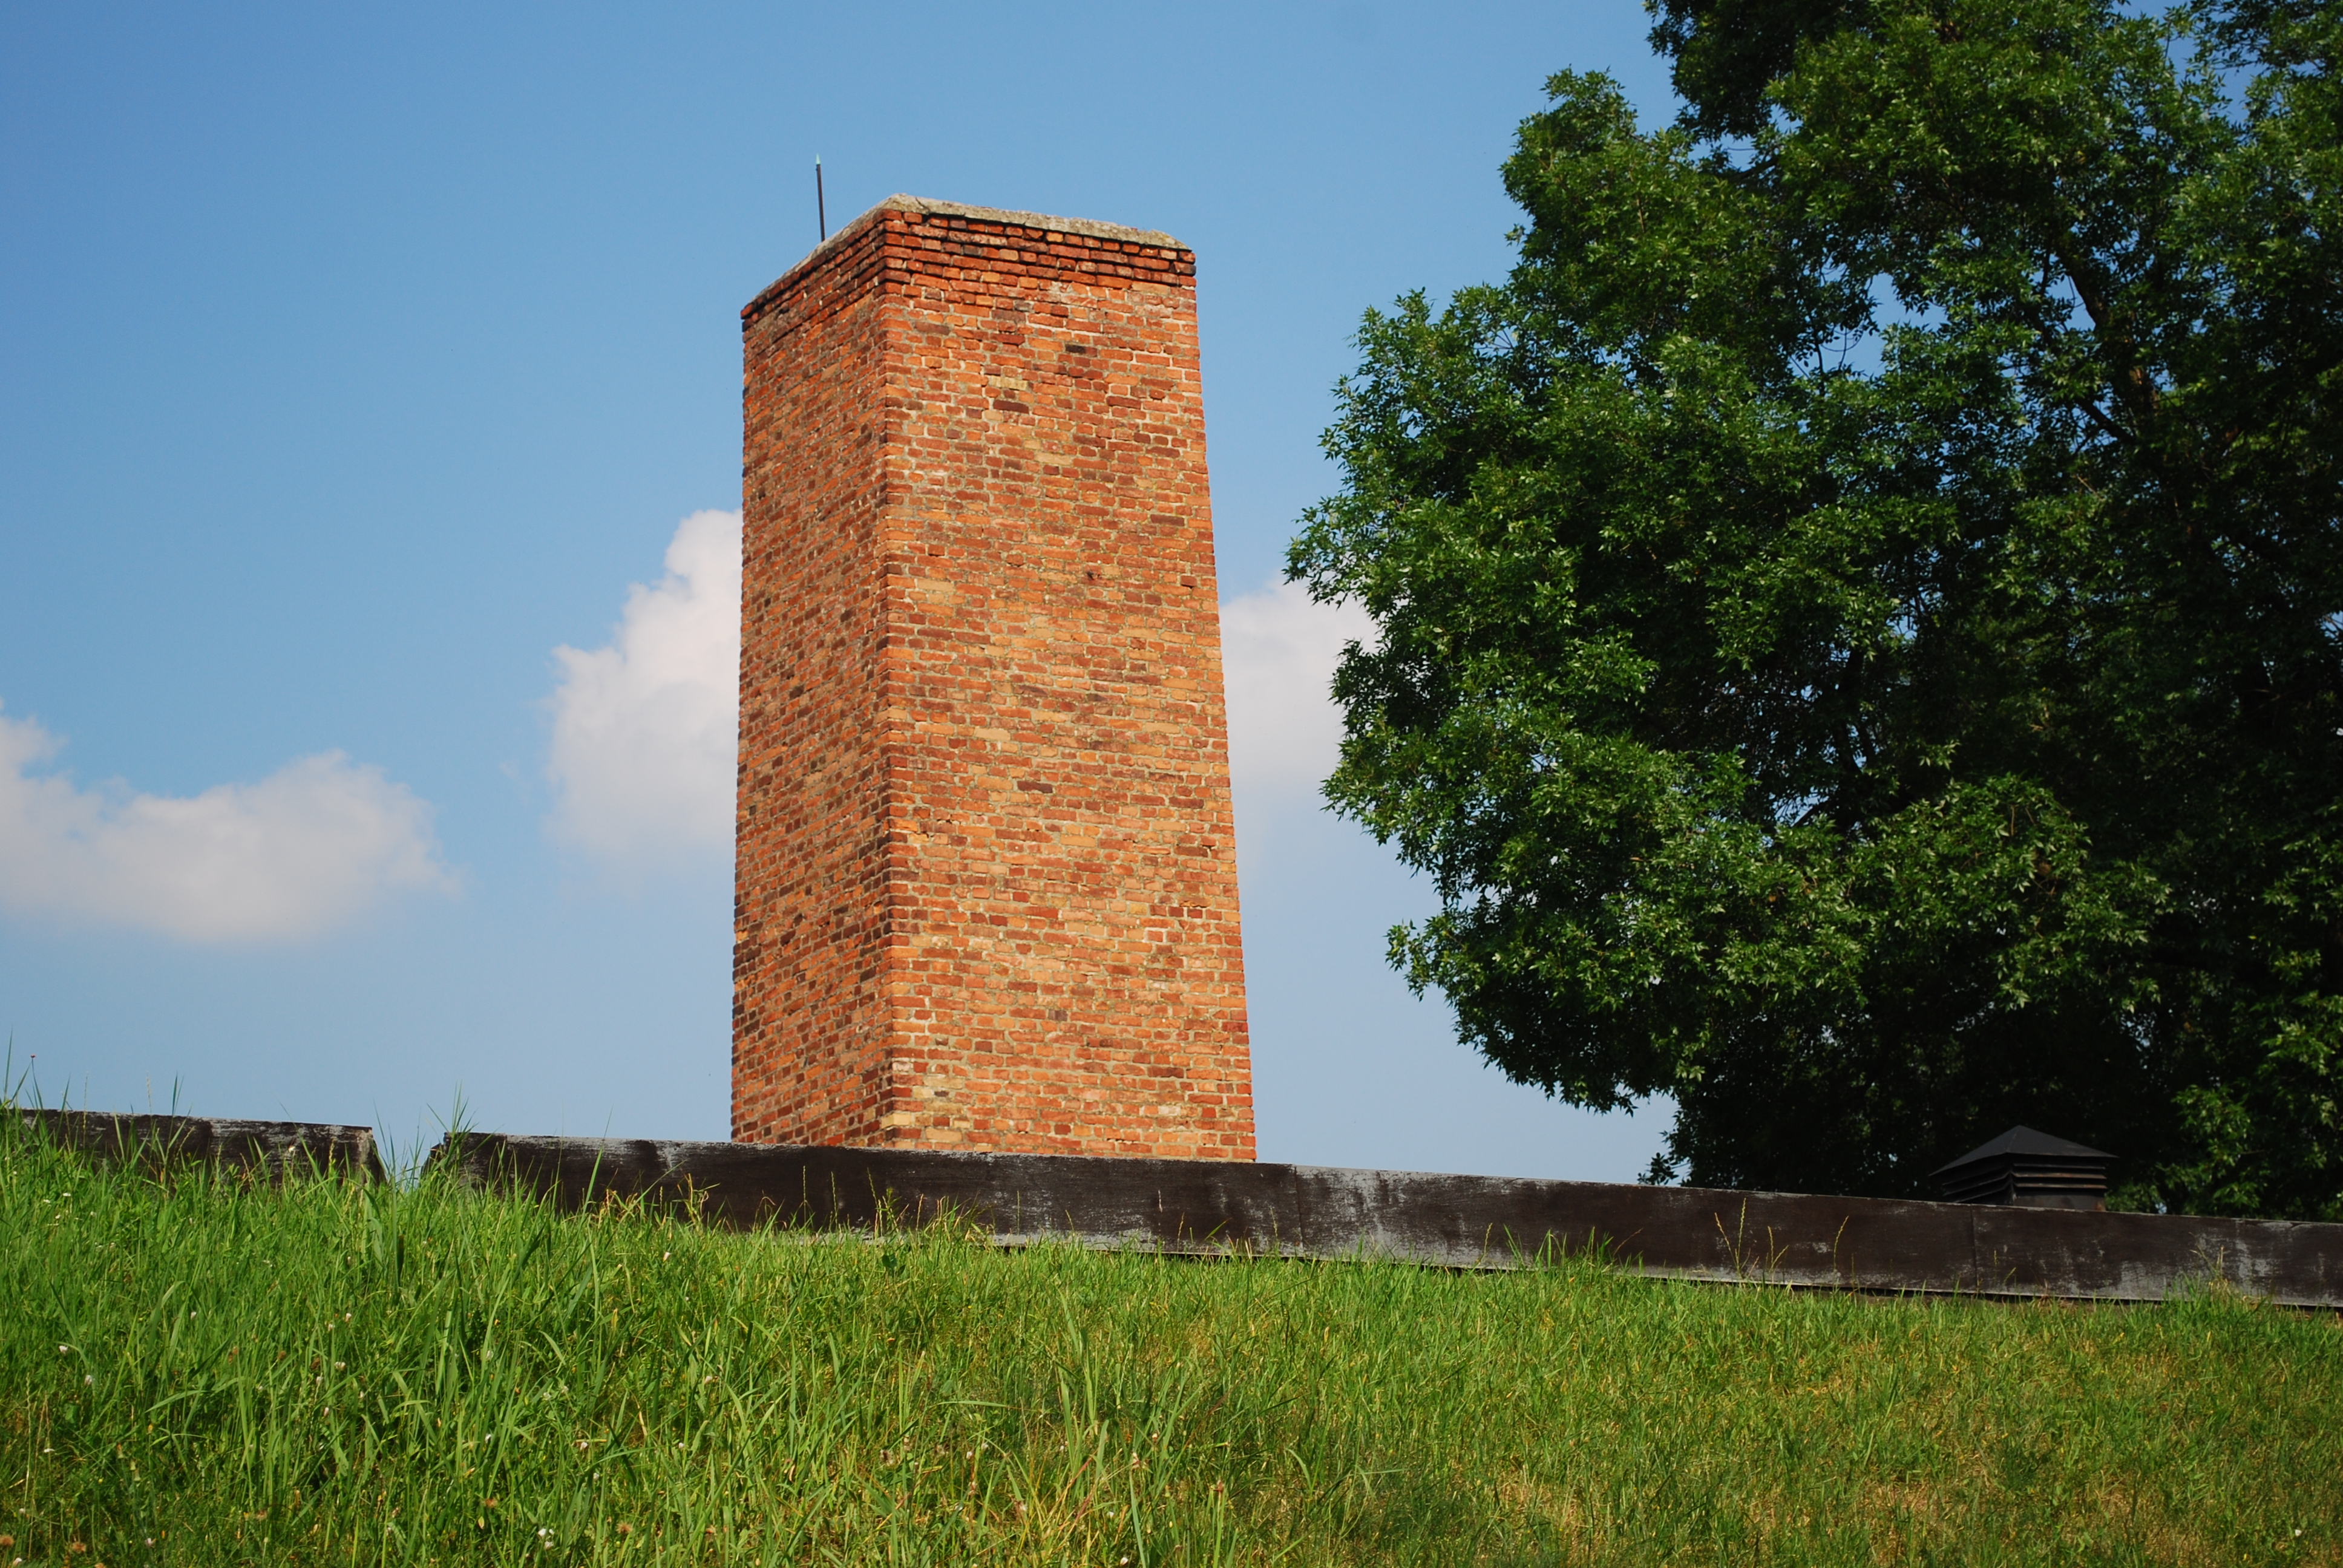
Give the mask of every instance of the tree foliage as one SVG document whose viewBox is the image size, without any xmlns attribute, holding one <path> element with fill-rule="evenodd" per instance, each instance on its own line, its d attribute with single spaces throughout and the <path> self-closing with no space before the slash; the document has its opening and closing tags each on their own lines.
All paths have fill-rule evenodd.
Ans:
<svg viewBox="0 0 2343 1568">
<path fill-rule="evenodd" d="M 1655 33 L 1687 107 L 1675 125 L 1643 129 L 1611 80 L 1563 73 L 1503 172 L 1528 219 L 1508 281 L 1369 314 L 1327 442 L 1345 485 L 1307 516 L 1289 564 L 1320 598 L 1362 600 L 1380 630 L 1337 674 L 1348 735 L 1327 796 L 1437 882 L 1442 912 L 1393 934 L 1393 961 L 1453 1001 L 1462 1036 L 1513 1078 L 1598 1109 L 1674 1096 L 1667 1171 L 1703 1183 L 1920 1194 L 1934 1166 L 2017 1121 L 2116 1151 L 2123 1199 L 2182 1210 L 2343 1218 L 2343 120 L 2336 0 L 2217 0 L 2155 16 L 2092 0 L 1658 0 Z"/>
</svg>

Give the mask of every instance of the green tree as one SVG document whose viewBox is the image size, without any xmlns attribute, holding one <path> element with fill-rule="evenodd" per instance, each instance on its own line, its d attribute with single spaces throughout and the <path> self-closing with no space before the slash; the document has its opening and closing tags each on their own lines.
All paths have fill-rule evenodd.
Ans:
<svg viewBox="0 0 2343 1568">
<path fill-rule="evenodd" d="M 1363 601 L 1380 631 L 1339 668 L 1348 736 L 1327 796 L 1436 881 L 1442 912 L 1393 934 L 1393 962 L 1453 1002 L 1462 1037 L 1513 1078 L 1597 1109 L 1670 1094 L 1678 1116 L 1654 1179 L 1899 1195 L 1925 1193 L 1934 1166 L 2017 1121 L 2118 1153 L 2119 1201 L 2184 1210 L 2343 1219 L 2343 227 L 2342 7 L 2331 0 L 2232 0 L 2151 16 L 2093 0 L 1661 0 L 1655 34 L 1687 108 L 1675 125 L 1645 131 L 1605 77 L 1560 74 L 1503 173 L 1528 217 L 1508 281 L 1368 315 L 1327 444 L 1345 484 L 1306 516 L 1289 566 L 1321 598 Z"/>
</svg>

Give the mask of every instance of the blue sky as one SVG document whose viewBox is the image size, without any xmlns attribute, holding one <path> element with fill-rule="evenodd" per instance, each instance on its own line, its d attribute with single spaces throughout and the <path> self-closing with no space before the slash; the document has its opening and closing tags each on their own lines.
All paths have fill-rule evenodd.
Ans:
<svg viewBox="0 0 2343 1568">
<path fill-rule="evenodd" d="M 708 729 L 687 729 L 720 579 L 721 513 L 739 505 L 739 307 L 813 244 L 812 157 L 823 157 L 833 226 L 893 191 L 1165 228 L 1198 250 L 1208 424 L 1236 732 L 1241 866 L 1264 1159 L 1630 1180 L 1656 1149 L 1665 1115 L 1588 1117 L 1504 1083 L 1455 1041 L 1443 1003 L 1413 999 L 1383 962 L 1383 930 L 1431 901 L 1373 842 L 1313 803 L 1332 733 L 1322 682 L 1344 624 L 1272 588 L 1299 513 L 1334 482 L 1316 447 L 1364 307 L 1502 275 L 1513 221 L 1495 169 L 1554 69 L 1608 69 L 1652 117 L 1672 112 L 1637 5 L 1419 7 L 1311 4 L 1160 7 L 8 7 L 0 11 L 0 1023 L 50 1101 L 377 1123 L 404 1143 L 462 1098 L 478 1126 L 720 1138 L 729 1043 L 729 857 L 705 809 Z"/>
</svg>

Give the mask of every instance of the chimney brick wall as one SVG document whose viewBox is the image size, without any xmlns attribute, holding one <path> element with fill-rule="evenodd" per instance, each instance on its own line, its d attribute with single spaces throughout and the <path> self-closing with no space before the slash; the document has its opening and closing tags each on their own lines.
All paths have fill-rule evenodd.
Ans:
<svg viewBox="0 0 2343 1568">
<path fill-rule="evenodd" d="M 745 309 L 743 622 L 736 909 L 733 1137 L 746 1141 L 1251 1159 L 1255 1150 L 1192 253 L 1164 235 L 897 197 L 855 220 Z"/>
</svg>

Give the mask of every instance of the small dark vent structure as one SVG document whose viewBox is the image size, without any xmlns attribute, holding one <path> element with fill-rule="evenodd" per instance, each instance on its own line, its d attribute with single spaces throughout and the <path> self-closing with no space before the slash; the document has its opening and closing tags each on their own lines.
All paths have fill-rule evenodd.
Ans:
<svg viewBox="0 0 2343 1568">
<path fill-rule="evenodd" d="M 2103 1210 L 2111 1155 L 2019 1125 L 1934 1172 L 1945 1201 L 2089 1211 Z"/>
</svg>

